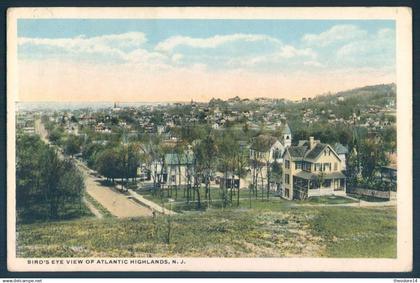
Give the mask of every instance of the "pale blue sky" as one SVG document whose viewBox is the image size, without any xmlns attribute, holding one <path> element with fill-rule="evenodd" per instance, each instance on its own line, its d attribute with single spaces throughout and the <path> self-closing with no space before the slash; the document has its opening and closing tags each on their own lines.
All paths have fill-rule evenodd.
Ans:
<svg viewBox="0 0 420 283">
<path fill-rule="evenodd" d="M 18 57 L 20 61 L 41 65 L 48 61 L 67 63 L 75 65 L 86 64 L 90 66 L 122 66 L 126 69 L 152 73 L 161 76 L 163 71 L 171 71 L 171 79 L 188 70 L 196 70 L 203 73 L 203 78 L 230 71 L 238 71 L 261 75 L 266 74 L 288 78 L 298 81 L 300 77 L 309 76 L 315 80 L 315 76 L 344 76 L 344 74 L 360 74 L 361 84 L 365 81 L 365 77 L 376 76 L 375 82 L 382 80 L 393 80 L 395 73 L 395 22 L 391 20 L 184 20 L 180 19 L 172 20 L 80 19 L 18 19 Z M 329 89 L 338 89 L 333 83 Z"/>
<path fill-rule="evenodd" d="M 276 59 L 252 64 L 254 68 L 272 70 L 276 67 L 283 67 L 286 63 L 293 68 L 301 68 L 318 65 L 322 65 L 333 68 L 342 67 L 368 67 L 372 68 L 387 66 L 392 67 L 395 63 L 395 21 L 375 20 L 232 20 L 113 20 L 49 19 L 35 20 L 23 19 L 18 21 L 18 37 L 25 38 L 50 39 L 75 38 L 79 37 L 88 38 L 109 35 L 132 33 L 143 33 L 145 38 L 141 44 L 126 47 L 126 53 L 140 48 L 149 52 L 156 51 L 159 44 L 172 37 L 179 36 L 190 39 L 205 39 L 221 36 L 227 37 L 234 34 L 251 35 L 264 35 L 268 38 L 252 39 L 240 38 L 223 43 L 214 47 L 197 47 L 198 44 L 180 43 L 171 48 L 164 53 L 180 54 L 179 58 L 183 58 L 182 64 L 205 64 L 210 67 L 220 68 L 235 67 L 237 62 L 232 62 L 226 67 L 226 60 L 235 61 L 249 60 L 260 55 L 274 54 L 288 46 L 289 53 Z M 20 58 L 30 59 L 54 57 L 70 57 L 75 60 L 96 61 L 106 63 L 120 61 L 120 56 L 111 56 L 107 53 L 101 52 L 84 52 L 76 47 L 72 50 L 48 43 L 42 44 L 34 42 L 20 45 L 19 52 Z M 310 35 L 316 36 L 329 31 L 335 27 L 340 27 L 325 38 L 320 37 L 305 41 L 305 36 Z M 377 36 L 381 30 L 389 32 L 385 38 Z M 324 39 L 325 43 L 318 43 Z M 334 54 L 337 58 L 331 58 Z"/>
</svg>

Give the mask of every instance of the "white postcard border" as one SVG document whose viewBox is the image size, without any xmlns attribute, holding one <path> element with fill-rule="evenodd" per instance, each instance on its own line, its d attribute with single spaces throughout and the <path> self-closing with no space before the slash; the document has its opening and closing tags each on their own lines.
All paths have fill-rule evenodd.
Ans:
<svg viewBox="0 0 420 283">
<path fill-rule="evenodd" d="M 12 8 L 8 10 L 7 29 L 7 139 L 8 152 L 7 154 L 8 220 L 7 224 L 8 266 L 9 271 L 334 271 L 399 272 L 410 271 L 412 267 L 412 228 L 413 224 L 412 217 L 412 33 L 411 10 L 405 7 L 345 8 L 242 8 L 233 8 Z M 135 264 L 105 264 L 89 263 L 80 264 L 48 265 L 36 265 L 28 264 L 28 259 L 16 258 L 15 204 L 15 101 L 18 96 L 17 31 L 17 20 L 24 18 L 125 18 L 136 18 L 151 19 L 158 18 L 173 19 L 177 18 L 188 19 L 392 19 L 396 21 L 397 47 L 397 150 L 398 154 L 397 241 L 397 259 L 364 259 L 306 258 L 182 258 L 187 264 L 164 265 L 156 264 L 139 265 Z"/>
</svg>

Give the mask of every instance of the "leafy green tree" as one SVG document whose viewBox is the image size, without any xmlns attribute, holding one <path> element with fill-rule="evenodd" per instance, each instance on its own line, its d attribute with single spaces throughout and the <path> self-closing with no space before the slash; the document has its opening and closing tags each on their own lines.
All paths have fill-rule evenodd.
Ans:
<svg viewBox="0 0 420 283">
<path fill-rule="evenodd" d="M 67 154 L 71 156 L 73 156 L 81 151 L 81 143 L 82 145 L 80 138 L 74 135 L 69 135 L 64 145 L 64 152 Z"/>
<path fill-rule="evenodd" d="M 387 157 L 384 150 L 382 141 L 376 141 L 372 139 L 366 139 L 362 141 L 360 148 L 360 158 L 362 170 L 361 172 L 363 177 L 365 181 L 370 182 L 374 178 L 376 173 L 377 173 L 381 166 L 387 165 L 388 161 Z"/>
<path fill-rule="evenodd" d="M 61 140 L 63 136 L 63 132 L 60 127 L 59 129 L 58 127 L 56 128 L 55 128 L 50 131 L 49 130 L 48 138 L 51 143 L 56 145 L 60 145 L 61 144 Z"/>
<path fill-rule="evenodd" d="M 53 220 L 72 217 L 77 217 L 83 215 L 83 209 L 82 198 L 85 187 L 83 177 L 72 161 L 64 159 L 60 159 L 54 150 L 42 142 L 38 136 L 28 136 L 24 135 L 18 137 L 17 141 L 16 172 L 16 209 L 19 221 L 27 222 L 38 221 Z"/>
<path fill-rule="evenodd" d="M 98 154 L 96 161 L 96 166 L 95 166 L 100 174 L 104 176 L 108 179 L 111 179 L 113 183 L 115 182 L 115 178 L 121 177 L 122 173 L 122 161 L 116 149 L 112 148 L 108 148 Z"/>
<path fill-rule="evenodd" d="M 104 146 L 100 144 L 88 143 L 89 144 L 85 144 L 82 149 L 82 156 L 84 160 L 86 160 L 88 167 L 94 168 L 97 155 L 103 150 L 106 148 Z"/>
<path fill-rule="evenodd" d="M 218 147 L 216 143 L 215 138 L 210 130 L 208 128 L 206 137 L 202 140 L 196 143 L 193 148 L 195 161 L 195 172 L 198 179 L 200 175 L 204 181 L 205 187 L 205 198 L 210 205 L 211 201 L 210 181 L 215 172 L 217 168 L 216 164 L 217 164 Z"/>
</svg>

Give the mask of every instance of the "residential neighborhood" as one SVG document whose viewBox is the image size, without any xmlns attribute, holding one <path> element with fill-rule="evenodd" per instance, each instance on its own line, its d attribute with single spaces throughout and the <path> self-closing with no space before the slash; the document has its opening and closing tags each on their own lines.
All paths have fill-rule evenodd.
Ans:
<svg viewBox="0 0 420 283">
<path fill-rule="evenodd" d="M 152 223 L 154 239 L 142 233 L 141 239 L 171 246 L 173 241 L 192 241 L 197 245 L 196 238 L 185 238 L 174 240 L 179 235 L 191 232 L 192 226 L 207 230 L 205 222 L 228 217 L 238 232 L 249 224 L 231 218 L 249 211 L 251 219 L 262 213 L 281 213 L 285 219 L 275 221 L 297 225 L 312 235 L 319 233 L 328 241 L 325 231 L 314 232 L 317 227 L 339 217 L 357 219 L 359 230 L 368 225 L 358 216 L 382 218 L 395 211 L 397 190 L 397 167 L 395 101 L 395 84 L 364 87 L 340 93 L 323 95 L 299 101 L 277 100 L 260 98 L 253 100 L 236 97 L 227 100 L 213 99 L 208 102 L 190 102 L 145 104 L 112 102 L 107 105 L 86 104 L 82 107 L 49 106 L 21 104 L 16 114 L 18 219 L 23 223 L 30 223 L 40 218 L 50 221 L 74 219 L 74 225 L 83 230 L 78 219 L 96 219 L 95 233 L 105 229 L 100 219 L 114 219 L 116 225 L 130 219 L 141 219 L 139 223 Z M 297 250 L 293 245 L 306 241 L 296 236 L 291 247 L 287 242 L 278 242 L 284 251 L 271 250 L 270 254 L 284 256 L 297 253 L 318 256 L 320 247 L 315 245 L 314 250 L 301 248 Z M 48 195 L 55 187 L 62 193 L 46 199 L 45 204 L 36 205 L 36 190 Z M 22 255 L 33 255 L 32 246 L 19 250 Z M 277 222 L 265 224 L 264 229 L 273 229 Z M 215 231 L 225 231 L 224 224 L 218 223 Z M 135 255 L 144 255 L 144 248 L 136 248 Z M 210 232 L 201 237 L 216 236 L 221 232 Z M 308 215 L 317 214 L 316 221 L 308 220 Z M 216 243 L 208 239 L 206 250 Z M 349 232 L 338 237 L 353 237 L 353 232 Z M 248 254 L 244 245 L 238 255 Z M 276 238 L 283 233 L 279 231 L 269 235 Z M 256 237 L 250 234 L 247 241 L 256 241 Z M 331 250 L 331 254 L 342 249 L 338 246 Z M 392 249 L 385 251 L 386 256 L 394 254 Z M 220 251 L 210 254 L 227 255 Z M 38 176 L 30 172 L 41 170 Z M 179 224 L 173 227 L 171 218 Z M 106 255 L 113 254 L 108 250 L 104 251 Z M 180 251 L 181 246 L 175 244 L 176 249 Z M 262 255 L 259 250 L 252 255 Z M 391 234 L 385 241 L 391 241 Z"/>
<path fill-rule="evenodd" d="M 40 118 L 46 129 L 49 142 L 65 153 L 75 157 L 103 178 L 117 180 L 123 188 L 161 190 L 169 196 L 174 188 L 193 188 L 204 184 L 208 187 L 218 186 L 230 191 L 234 191 L 233 185 L 236 181 L 237 190 L 251 190 L 253 194 L 272 195 L 290 200 L 306 199 L 315 196 L 333 195 L 344 196 L 356 187 L 364 186 L 368 189 L 385 190 L 363 185 L 364 178 L 375 180 L 387 180 L 388 191 L 396 191 L 396 182 L 391 182 L 390 174 L 396 175 L 396 168 L 386 156 L 380 157 L 369 171 L 361 164 L 361 139 L 383 146 L 386 154 L 395 155 L 395 129 L 395 117 L 390 107 L 395 106 L 395 86 L 391 84 L 361 88 L 359 92 L 382 92 L 381 98 L 348 110 L 349 104 L 358 96 L 357 90 L 295 102 L 258 99 L 254 101 L 237 97 L 226 101 L 212 100 L 207 103 L 190 101 L 186 103 L 142 105 L 136 106 L 114 102 L 107 108 L 47 109 L 19 111 L 17 117 L 18 134 L 35 135 L 34 121 Z M 129 148 L 128 157 L 132 159 L 128 169 L 114 168 L 103 168 L 112 163 L 108 158 L 107 164 L 98 164 L 98 158 L 101 153 L 124 147 Z M 331 115 L 342 117 L 331 121 Z M 205 146 L 214 146 L 210 150 Z M 367 94 L 362 99 L 369 99 Z"/>
</svg>

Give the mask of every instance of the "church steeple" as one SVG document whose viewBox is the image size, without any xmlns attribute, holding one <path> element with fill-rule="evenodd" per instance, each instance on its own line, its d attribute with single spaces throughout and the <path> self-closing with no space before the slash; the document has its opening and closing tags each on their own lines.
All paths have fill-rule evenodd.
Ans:
<svg viewBox="0 0 420 283">
<path fill-rule="evenodd" d="M 284 126 L 282 131 L 283 139 L 283 143 L 285 147 L 287 147 L 291 146 L 292 138 L 292 134 L 289 126 L 287 122 L 286 122 Z"/>
</svg>

